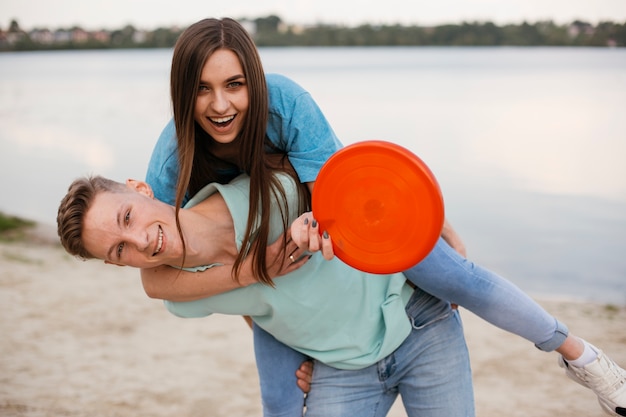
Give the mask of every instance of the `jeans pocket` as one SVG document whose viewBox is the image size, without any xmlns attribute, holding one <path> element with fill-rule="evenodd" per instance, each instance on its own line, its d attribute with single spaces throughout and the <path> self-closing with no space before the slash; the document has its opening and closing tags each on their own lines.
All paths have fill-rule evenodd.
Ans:
<svg viewBox="0 0 626 417">
<path fill-rule="evenodd" d="M 410 320 L 413 329 L 418 330 L 422 329 L 442 320 L 449 318 L 454 314 L 454 310 L 451 309 L 450 304 L 446 301 L 441 300 L 425 292 L 417 287 L 406 307 L 406 312 Z"/>
</svg>

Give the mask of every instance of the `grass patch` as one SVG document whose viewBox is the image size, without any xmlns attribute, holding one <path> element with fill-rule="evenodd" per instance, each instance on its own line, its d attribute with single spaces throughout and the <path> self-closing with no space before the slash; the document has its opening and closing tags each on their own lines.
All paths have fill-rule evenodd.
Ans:
<svg viewBox="0 0 626 417">
<path fill-rule="evenodd" d="M 42 265 L 45 263 L 40 259 L 35 259 L 18 254 L 5 252 L 6 253 L 2 253 L 2 258 L 8 261 L 31 265 Z"/>
<path fill-rule="evenodd" d="M 28 228 L 33 227 L 36 223 L 33 221 L 24 219 L 14 216 L 10 216 L 0 212 L 0 240 L 5 241 L 13 241 L 22 239 L 24 236 L 24 231 Z"/>
</svg>

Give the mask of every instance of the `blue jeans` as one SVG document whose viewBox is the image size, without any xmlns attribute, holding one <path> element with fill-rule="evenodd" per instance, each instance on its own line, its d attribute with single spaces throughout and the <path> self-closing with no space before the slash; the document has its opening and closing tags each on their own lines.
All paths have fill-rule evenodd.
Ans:
<svg viewBox="0 0 626 417">
<path fill-rule="evenodd" d="M 254 350 L 260 383 L 261 397 L 264 417 L 302 417 L 304 409 L 304 394 L 296 384 L 296 378 L 295 373 L 302 363 L 310 358 L 294 350 L 277 340 L 270 334 L 255 324 L 253 328 Z"/>
<path fill-rule="evenodd" d="M 413 329 L 407 338 L 396 351 L 376 364 L 360 370 L 338 370 L 316 361 L 314 365 L 313 381 L 310 393 L 306 401 L 306 417 L 385 417 L 400 393 L 408 417 L 474 417 L 474 406 L 473 389 L 469 357 L 458 312 L 451 309 L 449 303 L 440 300 L 416 288 L 415 293 L 407 305 L 407 313 L 412 323 Z"/>
<path fill-rule="evenodd" d="M 436 246 L 424 260 L 404 273 L 408 280 L 432 295 L 462 306 L 495 326 L 531 341 L 542 351 L 552 351 L 559 347 L 567 338 L 568 328 L 549 314 L 538 304 L 511 282 L 484 268 L 462 257 L 441 238 Z"/>
<path fill-rule="evenodd" d="M 417 265 L 404 272 L 405 276 L 416 285 L 434 296 L 461 305 L 480 317 L 500 328 L 520 336 L 532 342 L 541 350 L 551 351 L 559 347 L 564 341 L 568 333 L 567 328 L 550 315 L 540 306 L 513 284 L 499 276 L 465 259 L 450 247 L 444 240 L 440 239 L 429 255 Z M 306 358 L 302 355 L 290 350 L 272 337 L 260 329 L 255 328 L 255 349 L 263 399 L 265 417 L 302 416 L 302 393 L 295 385 L 295 371 Z M 283 413 L 279 410 L 291 410 Z M 275 359 L 271 359 L 276 352 Z M 272 393 L 284 393 L 280 395 Z"/>
<path fill-rule="evenodd" d="M 449 303 L 439 300 L 417 288 L 406 309 L 413 328 L 412 332 L 395 352 L 372 366 L 359 370 L 340 370 L 315 361 L 312 388 L 306 400 L 306 417 L 340 417 L 347 416 L 381 417 L 386 415 L 399 393 L 409 417 L 474 416 L 473 388 L 468 353 L 458 312 L 450 309 Z M 255 349 L 261 382 L 264 405 L 264 416 L 302 416 L 303 409 L 302 394 L 291 377 L 305 357 L 285 350 L 272 351 L 273 360 L 268 361 L 266 355 L 259 359 L 259 348 L 264 349 L 270 342 L 279 343 L 255 325 Z M 280 373 L 291 378 L 291 387 L 282 385 L 276 378 Z M 270 399 L 264 396 L 272 389 L 276 390 Z M 268 400 L 279 402 L 269 404 Z"/>
</svg>

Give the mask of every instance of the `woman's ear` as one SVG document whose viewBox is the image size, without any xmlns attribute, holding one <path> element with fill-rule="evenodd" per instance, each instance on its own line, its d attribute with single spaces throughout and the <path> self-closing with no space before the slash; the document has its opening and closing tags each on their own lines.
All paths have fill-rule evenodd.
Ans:
<svg viewBox="0 0 626 417">
<path fill-rule="evenodd" d="M 135 191 L 145 195 L 151 198 L 154 198 L 154 194 L 152 189 L 149 184 L 145 183 L 147 182 L 131 179 L 127 179 L 126 181 L 126 185 L 131 189 Z"/>
</svg>

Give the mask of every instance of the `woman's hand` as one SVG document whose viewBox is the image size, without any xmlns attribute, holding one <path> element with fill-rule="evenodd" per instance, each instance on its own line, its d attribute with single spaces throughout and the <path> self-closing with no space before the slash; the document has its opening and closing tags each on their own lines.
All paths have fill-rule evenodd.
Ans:
<svg viewBox="0 0 626 417">
<path fill-rule="evenodd" d="M 272 278 L 285 275 L 298 269 L 306 263 L 310 257 L 305 248 L 300 248 L 298 244 L 291 238 L 291 231 L 288 229 L 286 233 L 286 245 L 283 244 L 284 240 L 282 235 L 275 241 L 271 244 L 267 246 L 266 255 L 266 262 L 268 266 L 268 272 Z M 244 263 L 244 268 L 247 264 L 249 278 L 256 280 L 252 275 L 251 262 L 251 257 L 249 254 Z"/>
<path fill-rule="evenodd" d="M 320 235 L 319 225 L 310 211 L 302 215 L 291 224 L 291 237 L 300 250 L 304 250 L 313 253 L 321 250 L 323 257 L 328 260 L 332 259 L 334 255 L 331 238 L 326 231 L 323 231 L 322 235 Z M 297 259 L 294 254 L 294 259 Z"/>
</svg>

